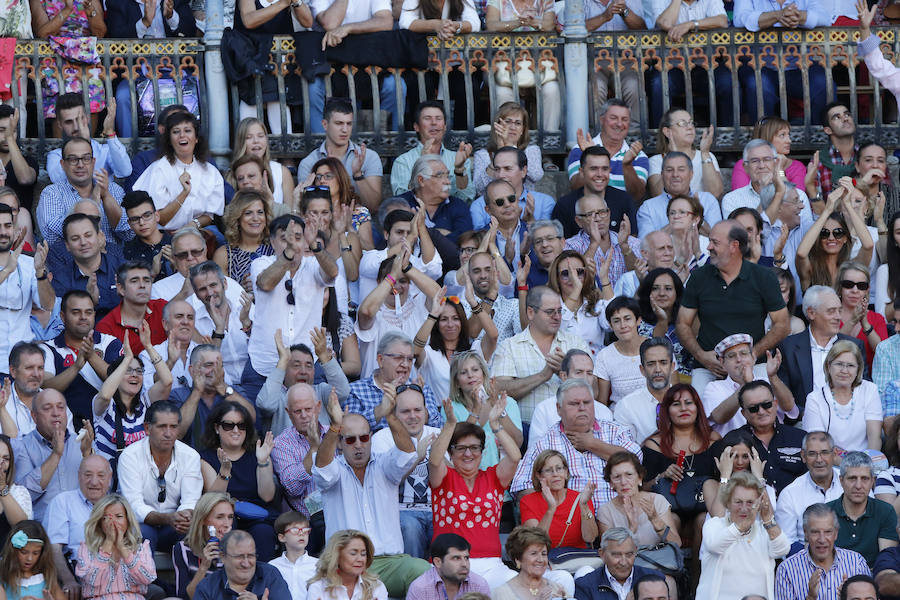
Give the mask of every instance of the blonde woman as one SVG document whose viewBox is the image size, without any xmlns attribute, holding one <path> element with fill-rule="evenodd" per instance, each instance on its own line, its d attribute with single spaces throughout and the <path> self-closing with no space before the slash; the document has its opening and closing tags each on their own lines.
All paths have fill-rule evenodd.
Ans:
<svg viewBox="0 0 900 600">
<path fill-rule="evenodd" d="M 342 600 L 347 597 L 356 600 L 387 600 L 388 594 L 385 586 L 374 573 L 369 571 L 374 557 L 374 547 L 368 536 L 358 530 L 344 530 L 333 533 L 319 559 L 314 577 L 310 580 L 307 595 L 308 600 Z"/>
<path fill-rule="evenodd" d="M 253 290 L 249 279 L 250 263 L 256 258 L 273 255 L 274 251 L 269 241 L 269 224 L 272 219 L 271 210 L 263 194 L 252 190 L 244 190 L 237 192 L 225 210 L 224 223 L 226 243 L 215 251 L 213 259 L 222 269 L 227 276 L 241 283 L 248 292 Z"/>
<path fill-rule="evenodd" d="M 147 593 L 149 584 L 156 578 L 156 570 L 149 541 L 143 540 L 137 520 L 127 500 L 119 494 L 111 494 L 104 497 L 95 504 L 85 525 L 85 536 L 77 555 L 76 574 L 82 586 L 82 597 L 93 600 L 142 600 Z"/>
<path fill-rule="evenodd" d="M 255 117 L 249 117 L 241 120 L 235 134 L 235 143 L 231 161 L 235 161 L 247 153 L 261 158 L 268 167 L 268 172 L 274 182 L 272 187 L 274 202 L 280 205 L 293 197 L 294 183 L 293 177 L 288 168 L 276 161 L 272 160 L 268 140 L 268 133 L 263 122 Z M 229 171 L 226 175 L 226 179 L 233 187 L 237 188 L 233 173 Z"/>
<path fill-rule="evenodd" d="M 176 594 L 179 598 L 192 598 L 197 586 L 209 573 L 221 567 L 221 550 L 219 540 L 234 527 L 234 500 L 225 492 L 206 492 L 197 502 L 194 508 L 189 528 L 183 540 L 179 541 L 172 549 L 172 558 L 175 572 Z M 218 539 L 214 541 L 209 540 L 213 537 Z"/>
</svg>

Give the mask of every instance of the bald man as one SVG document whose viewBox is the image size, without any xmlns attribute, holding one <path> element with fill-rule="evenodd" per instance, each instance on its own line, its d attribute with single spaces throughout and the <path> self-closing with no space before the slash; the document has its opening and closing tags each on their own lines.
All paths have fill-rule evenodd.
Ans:
<svg viewBox="0 0 900 600">
<path fill-rule="evenodd" d="M 82 421 L 83 436 L 66 435 L 66 402 L 64 396 L 56 390 L 46 389 L 37 394 L 32 403 L 32 414 L 36 427 L 32 432 L 11 441 L 15 458 L 15 482 L 27 488 L 31 496 L 35 520 L 42 520 L 49 504 L 57 495 L 65 491 L 77 489 L 79 485 L 78 472 L 83 458 L 91 455 L 94 436 L 93 429 L 89 421 Z"/>
</svg>

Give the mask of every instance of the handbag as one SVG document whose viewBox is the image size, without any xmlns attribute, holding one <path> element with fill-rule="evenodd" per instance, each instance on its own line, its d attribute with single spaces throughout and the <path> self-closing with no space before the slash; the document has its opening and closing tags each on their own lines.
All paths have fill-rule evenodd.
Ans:
<svg viewBox="0 0 900 600">
<path fill-rule="evenodd" d="M 574 575 L 577 570 L 585 566 L 595 569 L 603 565 L 603 561 L 599 556 L 597 551 L 592 548 L 585 548 L 563 547 L 559 546 L 550 549 L 548 555 L 548 559 L 552 568 L 557 569 L 564 570 Z M 566 520 L 566 525 L 559 543 L 561 544 L 565 539 L 567 531 L 573 520 L 574 514 L 579 502 L 575 501 L 572 505 Z"/>
<path fill-rule="evenodd" d="M 661 477 L 656 484 L 652 487 L 652 491 L 665 497 L 674 512 L 697 513 L 706 511 L 706 506 L 703 495 L 703 485 L 707 477 L 686 478 L 679 482 L 675 494 L 670 491 L 673 480 Z"/>
<path fill-rule="evenodd" d="M 667 575 L 674 576 L 681 574 L 684 568 L 684 558 L 680 548 L 675 543 L 663 541 L 653 545 L 645 545 L 638 548 L 634 565 L 657 570 Z M 666 527 L 661 537 L 665 539 L 670 528 Z"/>
</svg>

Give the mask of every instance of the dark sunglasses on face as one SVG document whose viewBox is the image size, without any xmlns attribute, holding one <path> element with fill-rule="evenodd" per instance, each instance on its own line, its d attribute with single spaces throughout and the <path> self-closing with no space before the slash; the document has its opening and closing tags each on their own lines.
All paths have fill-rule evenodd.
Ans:
<svg viewBox="0 0 900 600">
<path fill-rule="evenodd" d="M 508 196 L 495 198 L 493 201 L 497 207 L 502 207 L 506 203 L 513 204 L 519 201 L 515 195 L 510 195 Z"/>
<path fill-rule="evenodd" d="M 287 279 L 284 284 L 287 292 L 287 296 L 286 300 L 289 305 L 295 305 L 295 298 L 293 292 L 293 283 L 291 279 Z"/>
<path fill-rule="evenodd" d="M 248 425 L 243 422 L 238 423 L 232 422 L 222 421 L 218 423 L 221 428 L 225 431 L 232 431 L 236 427 L 241 431 L 248 431 Z"/>
<path fill-rule="evenodd" d="M 360 442 L 365 443 L 370 440 L 371 434 L 364 434 L 357 436 L 344 436 L 343 439 L 348 445 L 352 445 L 356 443 L 358 438 Z"/>
<path fill-rule="evenodd" d="M 845 237 L 845 232 L 843 228 L 839 227 L 832 230 L 824 229 L 824 228 L 820 231 L 819 236 L 820 240 L 825 240 L 833 236 L 834 239 L 841 239 Z"/>
<path fill-rule="evenodd" d="M 748 412 L 755 414 L 759 412 L 761 409 L 766 410 L 771 409 L 773 405 L 773 401 L 767 401 L 751 406 L 747 407 Z"/>
<path fill-rule="evenodd" d="M 849 290 L 855 287 L 861 291 L 867 291 L 870 286 L 869 282 L 863 281 L 856 282 L 848 280 L 841 280 L 841 287 L 844 289 Z"/>
<path fill-rule="evenodd" d="M 311 192 L 319 191 L 326 192 L 330 192 L 330 188 L 327 186 L 309 186 L 304 188 L 304 193 Z M 319 174 L 315 177 L 321 177 Z"/>
</svg>

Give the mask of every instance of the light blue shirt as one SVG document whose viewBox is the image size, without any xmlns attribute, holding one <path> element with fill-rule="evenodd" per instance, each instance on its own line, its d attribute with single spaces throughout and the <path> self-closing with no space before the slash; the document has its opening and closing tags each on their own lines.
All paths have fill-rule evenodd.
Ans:
<svg viewBox="0 0 900 600">
<path fill-rule="evenodd" d="M 668 225 L 667 207 L 672 195 L 666 192 L 643 202 L 637 212 L 637 219 L 638 237 L 642 240 L 650 233 Z M 702 191 L 696 193 L 704 212 L 703 218 L 711 227 L 723 219 L 717 198 L 710 193 Z"/>
<path fill-rule="evenodd" d="M 410 179 L 413 167 L 416 161 L 422 154 L 423 145 L 419 140 L 414 147 L 394 160 L 390 177 L 391 188 L 394 195 L 401 195 L 409 190 Z M 440 154 L 443 162 L 450 172 L 450 184 L 451 188 L 450 195 L 458 197 L 464 200 L 472 200 L 475 196 L 475 186 L 472 174 L 472 158 L 467 159 L 463 167 L 464 171 L 467 175 L 467 187 L 461 190 L 457 186 L 454 173 L 456 156 L 456 151 L 442 146 Z"/>
<path fill-rule="evenodd" d="M 33 258 L 23 254 L 17 260 L 16 272 L 11 274 L 0 286 L 0 329 L 4 334 L 0 339 L 0 372 L 9 373 L 9 352 L 16 343 L 22 341 L 31 341 L 34 337 L 31 326 L 31 311 L 33 305 L 41 306 Z"/>
<path fill-rule="evenodd" d="M 105 169 L 117 178 L 123 179 L 131 175 L 132 165 L 126 149 L 118 137 L 108 138 L 106 143 L 102 144 L 91 138 L 92 151 L 95 161 L 95 169 Z M 56 148 L 47 155 L 46 169 L 52 183 L 63 183 L 68 180 L 60 163 L 62 156 L 62 148 Z"/>
<path fill-rule="evenodd" d="M 40 487 L 42 465 L 50 456 L 52 451 L 51 444 L 35 429 L 28 434 L 11 440 L 15 461 L 16 483 L 24 486 L 31 494 L 35 520 L 42 520 L 49 504 L 56 496 L 65 491 L 79 489 L 78 472 L 83 456 L 80 447 L 80 442 L 76 440 L 76 436 L 67 431 L 63 454 L 55 471 L 46 487 Z"/>
<path fill-rule="evenodd" d="M 556 202 L 551 196 L 540 192 L 523 189 L 519 202 L 522 213 L 524 215 L 527 194 L 530 194 L 534 200 L 534 220 L 547 220 L 551 219 L 552 212 L 555 206 Z M 486 211 L 485 204 L 485 196 L 483 195 L 472 202 L 470 206 L 470 210 L 473 226 L 473 230 L 480 230 L 488 228 L 490 224 L 490 217 Z"/>
<path fill-rule="evenodd" d="M 830 17 L 830 6 L 826 6 L 819 0 L 786 0 L 784 6 L 773 0 L 734 0 L 733 22 L 735 27 L 755 32 L 760 30 L 759 19 L 762 13 L 780 10 L 789 4 L 796 4 L 798 9 L 802 11 L 807 11 L 807 17 L 805 22 L 801 24 L 801 28 L 812 29 L 819 25 L 830 26 L 832 22 L 820 23 L 820 20 L 825 21 Z M 782 27 L 781 23 L 775 23 L 772 27 Z"/>
<path fill-rule="evenodd" d="M 51 543 L 63 545 L 65 550 L 74 557 L 77 553 L 80 544 L 84 539 L 84 525 L 88 519 L 93 508 L 93 503 L 86 499 L 80 488 L 62 492 L 50 501 L 48 509 L 43 519 L 43 524 Z"/>
</svg>

